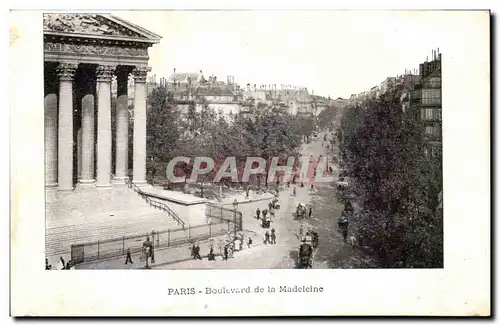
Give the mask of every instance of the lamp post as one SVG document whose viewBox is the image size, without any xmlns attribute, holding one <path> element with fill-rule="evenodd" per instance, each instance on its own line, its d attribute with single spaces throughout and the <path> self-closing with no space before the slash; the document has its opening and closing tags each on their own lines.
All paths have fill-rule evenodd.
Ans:
<svg viewBox="0 0 500 326">
<path fill-rule="evenodd" d="M 233 203 L 234 213 L 233 211 L 234 217 L 233 216 L 234 229 L 234 236 L 236 240 L 237 232 L 237 215 L 238 201 L 235 199 Z"/>
</svg>

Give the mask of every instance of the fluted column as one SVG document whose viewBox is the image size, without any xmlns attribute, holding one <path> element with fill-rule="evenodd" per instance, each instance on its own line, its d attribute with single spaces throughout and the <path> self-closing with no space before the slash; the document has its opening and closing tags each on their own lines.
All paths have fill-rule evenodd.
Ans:
<svg viewBox="0 0 500 326">
<path fill-rule="evenodd" d="M 146 185 L 146 94 L 146 79 L 148 70 L 147 67 L 136 67 L 133 71 L 135 82 L 134 109 L 133 151 L 133 182 L 139 186 Z"/>
<path fill-rule="evenodd" d="M 62 63 L 58 66 L 57 70 L 59 78 L 59 117 L 58 140 L 58 182 L 59 190 L 73 190 L 73 103 L 73 81 L 77 66 L 76 64 Z"/>
<path fill-rule="evenodd" d="M 115 67 L 110 65 L 102 65 L 98 67 L 96 72 L 97 76 L 98 97 L 97 128 L 97 175 L 96 186 L 99 188 L 109 188 L 111 179 L 111 157 L 112 149 L 111 126 L 111 82 Z"/>
<path fill-rule="evenodd" d="M 57 186 L 58 156 L 58 145 L 57 141 L 58 135 L 57 122 L 58 118 L 57 116 L 58 112 L 57 105 L 57 94 L 53 93 L 45 95 L 44 107 L 45 105 L 45 187 L 53 187 Z"/>
<path fill-rule="evenodd" d="M 94 125 L 94 95 L 90 88 L 82 98 L 82 133 L 81 166 L 81 170 L 80 179 L 78 183 L 83 186 L 90 185 L 94 185 L 95 182 L 94 177 Z"/>
<path fill-rule="evenodd" d="M 128 125 L 129 121 L 128 110 L 128 78 L 129 72 L 126 70 L 122 70 L 117 73 L 117 96 L 116 119 L 116 148 L 115 171 L 115 183 L 120 184 L 125 184 L 125 179 L 128 175 L 127 161 L 128 151 Z"/>
<path fill-rule="evenodd" d="M 81 113 L 82 124 L 81 131 L 82 135 L 81 152 L 81 173 L 79 181 L 80 186 L 95 185 L 94 174 L 94 137 L 95 123 L 94 114 L 95 108 L 94 89 L 95 81 L 87 81 L 86 91 L 82 98 L 81 103 L 82 108 Z"/>
</svg>

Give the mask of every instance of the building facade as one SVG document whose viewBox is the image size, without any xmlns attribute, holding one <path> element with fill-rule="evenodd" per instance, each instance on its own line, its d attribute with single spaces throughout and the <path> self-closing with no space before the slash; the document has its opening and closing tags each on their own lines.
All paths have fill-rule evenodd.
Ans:
<svg viewBox="0 0 500 326">
<path fill-rule="evenodd" d="M 422 123 L 424 136 L 426 140 L 427 146 L 424 150 L 426 155 L 436 156 L 442 153 L 442 94 L 441 71 L 441 53 L 433 52 L 432 61 L 420 64 L 419 72 L 420 78 L 419 83 L 415 85 L 415 89 L 410 93 L 410 106 L 413 117 Z"/>
<path fill-rule="evenodd" d="M 74 189 L 75 185 L 103 188 L 110 188 L 113 183 L 124 183 L 128 175 L 128 137 L 129 115 L 128 108 L 129 86 L 129 75 L 134 79 L 134 92 L 133 179 L 137 185 L 146 184 L 146 80 L 148 72 L 148 48 L 160 41 L 161 37 L 149 31 L 111 15 L 86 14 L 64 14 L 45 14 L 43 24 L 44 47 L 45 129 L 45 169 L 46 187 L 56 187 L 62 191 Z M 116 151 L 112 153 L 111 117 L 112 81 L 116 77 L 117 108 Z M 111 166 L 115 155 L 115 166 Z"/>
</svg>

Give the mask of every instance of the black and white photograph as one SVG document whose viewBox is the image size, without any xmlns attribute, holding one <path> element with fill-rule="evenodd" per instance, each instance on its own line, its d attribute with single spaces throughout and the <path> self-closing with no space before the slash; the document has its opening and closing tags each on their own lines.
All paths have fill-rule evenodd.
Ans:
<svg viewBox="0 0 500 326">
<path fill-rule="evenodd" d="M 458 140 L 445 132 L 474 133 L 481 124 L 488 143 L 478 142 L 476 151 L 489 151 L 489 11 L 223 10 L 156 10 L 61 11 L 47 10 L 30 13 L 39 31 L 32 36 L 40 46 L 41 57 L 31 59 L 42 82 L 32 96 L 19 89 L 14 95 L 34 98 L 29 101 L 36 104 L 36 151 L 31 162 L 13 168 L 33 167 L 39 175 L 33 185 L 39 198 L 31 206 L 42 211 L 17 224 L 26 227 L 30 220 L 37 220 L 36 233 L 44 236 L 43 257 L 34 258 L 39 270 L 45 260 L 45 278 L 70 278 L 85 288 L 85 270 L 106 271 L 123 281 L 139 272 L 139 280 L 165 275 L 163 294 L 169 301 L 178 296 L 243 296 L 267 291 L 279 301 L 278 295 L 325 295 L 329 286 L 314 275 L 330 277 L 341 283 L 340 275 L 370 278 L 359 273 L 391 273 L 393 279 L 409 271 L 450 272 L 452 254 L 444 242 L 458 237 L 447 230 L 456 212 L 454 194 L 460 181 L 446 173 L 447 164 L 463 170 L 462 156 L 484 159 L 470 152 L 457 153 Z M 453 118 L 467 119 L 447 99 L 464 95 L 446 84 L 458 83 L 457 77 L 473 84 L 473 77 L 483 81 L 476 109 L 479 120 L 470 120 L 470 129 L 455 127 Z M 477 183 L 466 186 L 482 190 L 483 200 L 489 200 L 489 184 L 486 188 L 480 165 L 470 165 L 465 172 L 464 183 L 478 177 Z M 489 215 L 479 211 L 477 216 L 467 218 L 470 229 L 489 233 Z M 192 286 L 167 283 L 185 273 L 196 273 L 197 283 L 210 279 L 210 284 Z M 20 27 L 10 26 L 11 51 L 23 38 Z M 240 275 L 223 285 L 221 275 L 211 281 L 212 270 Z M 463 65 L 466 56 L 474 56 L 463 76 L 450 68 Z M 272 275 L 274 282 L 287 272 L 287 281 L 275 285 L 264 275 Z M 489 288 L 489 280 L 478 282 L 477 291 Z M 476 241 L 473 234 L 461 234 L 462 241 Z M 473 194 L 465 205 L 479 207 Z M 35 122 L 22 125 L 27 132 Z M 20 134 L 11 123 L 11 133 Z M 22 152 L 11 144 L 11 152 Z M 355 297 L 364 296 L 358 287 Z M 473 310 L 485 303 L 476 301 Z M 489 248 L 480 256 L 489 257 Z M 460 51 L 461 45 L 473 53 Z M 17 188 L 29 186 L 25 180 Z M 24 214 L 14 208 L 11 214 Z M 265 283 L 259 291 L 258 280 Z M 30 201 L 18 198 L 26 206 Z"/>
</svg>

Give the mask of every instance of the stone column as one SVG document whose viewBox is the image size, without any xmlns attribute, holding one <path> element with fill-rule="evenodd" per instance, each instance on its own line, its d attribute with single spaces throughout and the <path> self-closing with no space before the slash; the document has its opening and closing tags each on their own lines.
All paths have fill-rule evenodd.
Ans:
<svg viewBox="0 0 500 326">
<path fill-rule="evenodd" d="M 115 68 L 114 66 L 108 65 L 100 65 L 97 69 L 98 106 L 97 121 L 97 177 L 96 186 L 99 188 L 110 188 L 111 174 L 111 156 L 112 152 L 111 123 L 111 82 Z"/>
<path fill-rule="evenodd" d="M 77 66 L 76 64 L 62 63 L 58 66 L 57 70 L 59 78 L 59 104 L 58 153 L 58 182 L 59 190 L 63 191 L 68 190 L 73 190 L 73 105 L 73 81 Z"/>
<path fill-rule="evenodd" d="M 82 165 L 82 128 L 79 128 L 79 129 L 77 133 L 77 177 L 79 181 L 81 177 Z"/>
<path fill-rule="evenodd" d="M 124 184 L 125 180 L 128 175 L 127 159 L 128 153 L 128 125 L 129 121 L 128 110 L 128 78 L 129 72 L 126 70 L 120 70 L 117 74 L 117 96 L 116 119 L 116 148 L 115 171 L 115 183 L 120 184 Z"/>
<path fill-rule="evenodd" d="M 57 139 L 58 135 L 57 122 L 57 94 L 53 93 L 45 95 L 44 107 L 45 105 L 45 187 L 57 187 L 58 151 L 58 146 Z"/>
<path fill-rule="evenodd" d="M 82 130 L 81 171 L 81 175 L 79 181 L 80 186 L 95 185 L 94 174 L 94 140 L 95 122 L 94 116 L 95 112 L 94 105 L 94 96 L 92 87 L 88 87 L 87 92 L 82 99 L 82 125 L 81 132 Z"/>
<path fill-rule="evenodd" d="M 146 185 L 146 107 L 146 81 L 148 69 L 147 67 L 136 67 L 133 71 L 135 82 L 134 107 L 133 153 L 133 182 L 140 187 Z"/>
</svg>

